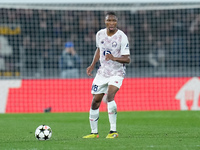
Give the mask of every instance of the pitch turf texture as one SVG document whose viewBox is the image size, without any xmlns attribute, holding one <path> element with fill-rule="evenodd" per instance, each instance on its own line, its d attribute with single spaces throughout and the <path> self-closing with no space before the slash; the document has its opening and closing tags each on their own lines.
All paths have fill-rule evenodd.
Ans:
<svg viewBox="0 0 200 150">
<path fill-rule="evenodd" d="M 109 126 L 108 117 L 106 112 L 100 112 L 99 127 L 99 139 L 82 139 L 82 136 L 87 135 L 90 131 L 88 117 L 88 113 L 55 113 L 33 114 L 0 114 L 0 150 L 94 150 L 109 150 L 113 149 L 118 150 L 200 150 L 200 111 L 151 111 L 149 112 L 118 112 L 118 116 L 117 127 L 119 135 L 119 138 L 115 139 L 107 139 L 105 138 L 109 130 Z M 52 138 L 48 141 L 39 141 L 35 139 L 34 134 L 36 128 L 42 124 L 49 125 L 52 129 L 53 133 Z"/>
</svg>

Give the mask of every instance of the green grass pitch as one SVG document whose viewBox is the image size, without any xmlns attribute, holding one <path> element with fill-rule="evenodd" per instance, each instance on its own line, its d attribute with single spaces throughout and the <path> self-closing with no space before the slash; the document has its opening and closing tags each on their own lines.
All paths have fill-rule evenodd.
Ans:
<svg viewBox="0 0 200 150">
<path fill-rule="evenodd" d="M 107 139 L 105 138 L 109 131 L 109 124 L 107 112 L 100 112 L 99 127 L 99 139 L 82 139 L 82 136 L 90 133 L 89 120 L 88 121 L 89 113 L 55 113 L 33 114 L 0 114 L 0 150 L 94 150 L 112 150 L 110 149 L 119 150 L 200 150 L 200 111 L 146 111 L 144 112 L 118 112 L 117 128 L 120 137 L 116 139 Z M 49 141 L 38 141 L 34 136 L 35 129 L 41 124 L 45 124 L 50 126 L 53 132 L 52 137 Z"/>
</svg>

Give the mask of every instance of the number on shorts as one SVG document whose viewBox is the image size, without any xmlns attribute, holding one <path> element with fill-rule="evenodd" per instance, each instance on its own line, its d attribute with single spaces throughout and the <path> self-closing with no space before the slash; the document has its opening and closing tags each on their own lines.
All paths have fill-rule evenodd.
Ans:
<svg viewBox="0 0 200 150">
<path fill-rule="evenodd" d="M 92 89 L 95 93 L 98 89 L 98 86 L 96 85 L 92 85 Z"/>
</svg>

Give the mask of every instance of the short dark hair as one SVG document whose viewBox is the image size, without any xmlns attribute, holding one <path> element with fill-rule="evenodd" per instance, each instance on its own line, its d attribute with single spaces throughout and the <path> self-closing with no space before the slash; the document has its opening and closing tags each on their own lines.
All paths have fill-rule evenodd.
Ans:
<svg viewBox="0 0 200 150">
<path fill-rule="evenodd" d="M 107 12 L 105 16 L 112 15 L 117 17 L 115 12 L 111 11 L 110 11 L 108 12 Z"/>
</svg>

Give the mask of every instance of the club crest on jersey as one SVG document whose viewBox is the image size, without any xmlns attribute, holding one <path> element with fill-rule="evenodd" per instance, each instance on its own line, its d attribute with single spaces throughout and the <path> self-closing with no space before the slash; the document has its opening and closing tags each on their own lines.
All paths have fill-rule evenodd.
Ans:
<svg viewBox="0 0 200 150">
<path fill-rule="evenodd" d="M 113 42 L 112 45 L 112 47 L 117 47 L 117 42 Z"/>
<path fill-rule="evenodd" d="M 104 44 L 104 41 L 101 41 L 101 44 Z"/>
</svg>

